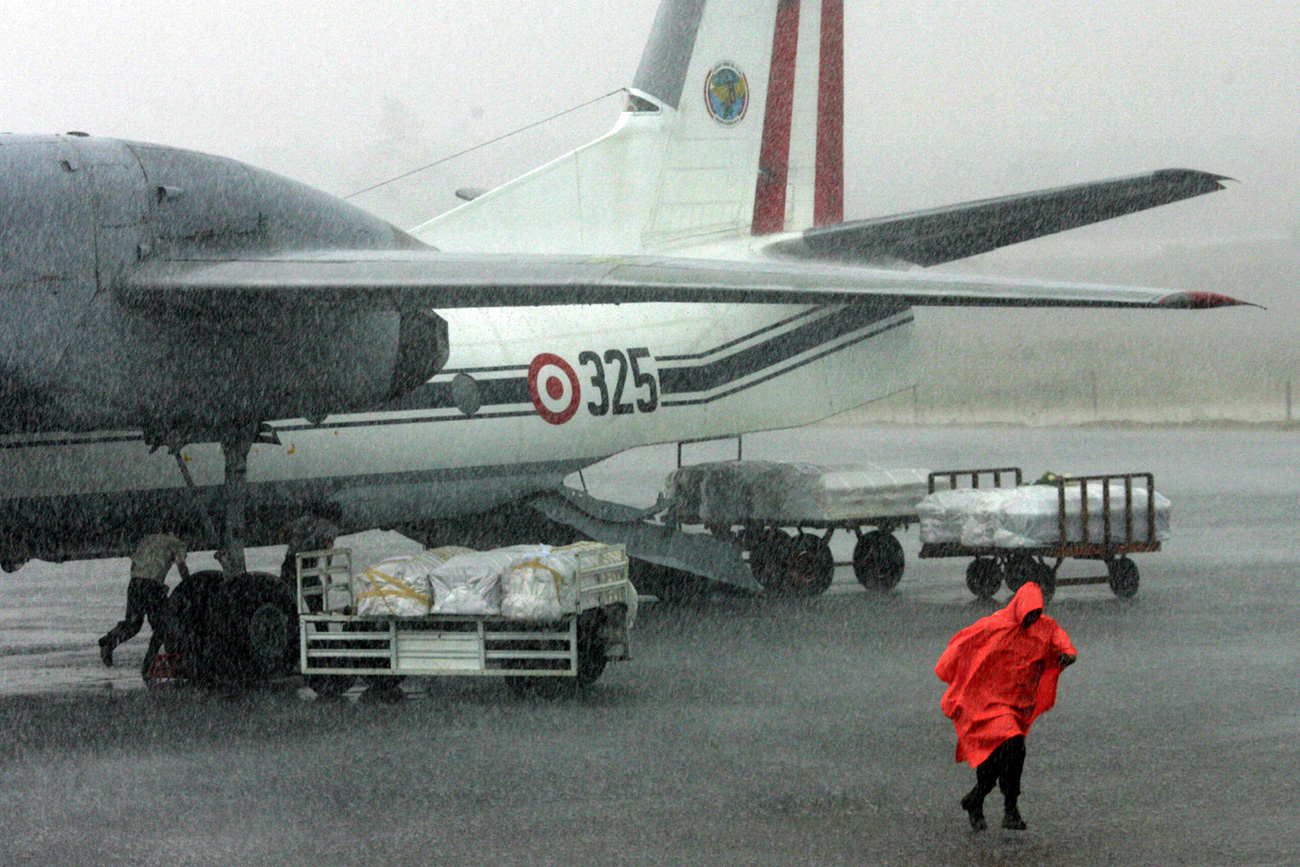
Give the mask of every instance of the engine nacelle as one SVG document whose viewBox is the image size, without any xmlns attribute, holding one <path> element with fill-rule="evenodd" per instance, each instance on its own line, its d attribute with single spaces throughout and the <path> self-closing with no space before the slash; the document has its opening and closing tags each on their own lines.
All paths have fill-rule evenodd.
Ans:
<svg viewBox="0 0 1300 867">
<path fill-rule="evenodd" d="M 119 305 L 115 290 L 135 269 L 155 260 L 220 260 L 319 250 L 374 250 L 424 248 L 421 243 L 387 223 L 329 194 L 232 160 L 179 149 L 75 135 L 0 138 L 0 403 L 1 429 L 28 430 L 110 426 L 212 432 L 235 423 L 359 411 L 419 385 L 446 363 L 446 323 L 430 311 L 321 307 L 233 297 L 201 315 L 187 309 L 145 314 Z"/>
</svg>

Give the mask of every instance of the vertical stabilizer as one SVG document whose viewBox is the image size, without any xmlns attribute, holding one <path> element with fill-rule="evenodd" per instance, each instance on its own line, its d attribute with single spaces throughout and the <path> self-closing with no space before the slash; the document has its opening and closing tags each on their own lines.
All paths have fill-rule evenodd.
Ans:
<svg viewBox="0 0 1300 867">
<path fill-rule="evenodd" d="M 663 0 L 629 95 L 627 108 L 611 133 L 415 229 L 423 240 L 447 250 L 624 253 L 677 249 L 758 235 L 780 234 L 843 220 L 843 0 Z"/>
</svg>

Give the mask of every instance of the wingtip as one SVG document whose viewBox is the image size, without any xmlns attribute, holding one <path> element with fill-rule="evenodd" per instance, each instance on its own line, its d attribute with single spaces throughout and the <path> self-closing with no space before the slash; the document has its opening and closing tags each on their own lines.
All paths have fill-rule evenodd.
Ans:
<svg viewBox="0 0 1300 867">
<path fill-rule="evenodd" d="M 1156 170 L 1154 176 L 1170 182 L 1188 185 L 1198 192 L 1209 192 L 1226 189 L 1226 182 L 1239 183 L 1235 178 L 1217 173 L 1194 169 L 1178 168 Z"/>
<path fill-rule="evenodd" d="M 1223 294 L 1210 292 L 1180 292 L 1163 297 L 1159 303 L 1162 307 L 1174 309 L 1212 309 L 1235 306 L 1248 306 L 1265 309 L 1262 305 L 1237 299 Z"/>
</svg>

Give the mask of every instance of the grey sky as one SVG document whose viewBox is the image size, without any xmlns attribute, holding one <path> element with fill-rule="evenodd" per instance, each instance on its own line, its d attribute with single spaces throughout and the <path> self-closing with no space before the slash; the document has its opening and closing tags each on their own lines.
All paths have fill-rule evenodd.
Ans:
<svg viewBox="0 0 1300 867">
<path fill-rule="evenodd" d="M 23 133 L 71 130 L 174 144 L 240 158 L 342 194 L 629 83 L 659 0 L 584 0 L 444 2 L 250 3 L 99 2 L 89 6 L 2 1 L 7 61 L 0 73 L 0 129 Z M 1226 173 L 1244 182 L 1232 191 L 1085 232 L 1083 240 L 1291 233 L 1297 191 L 1291 168 L 1300 136 L 1300 13 L 1291 2 L 1146 2 L 847 2 L 849 216 L 865 216 L 1169 166 L 1188 166 Z M 403 184 L 400 196 L 381 195 L 358 202 L 402 223 L 446 209 L 453 187 L 498 180 L 606 129 L 617 107 L 613 100 L 528 140 Z"/>
</svg>

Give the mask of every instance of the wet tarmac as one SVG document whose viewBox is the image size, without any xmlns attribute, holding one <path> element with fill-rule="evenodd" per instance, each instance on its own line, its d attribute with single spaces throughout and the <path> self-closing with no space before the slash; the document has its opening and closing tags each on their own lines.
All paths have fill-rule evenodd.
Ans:
<svg viewBox="0 0 1300 867">
<path fill-rule="evenodd" d="M 917 561 L 915 529 L 904 535 L 908 573 L 886 597 L 863 591 L 845 568 L 826 597 L 800 601 L 718 597 L 683 606 L 645 604 L 635 633 L 634 662 L 612 665 L 587 696 L 561 703 L 515 697 L 497 681 L 408 682 L 405 703 L 316 702 L 307 691 L 283 687 L 245 696 L 147 693 L 137 685 L 144 635 L 119 648 L 117 668 L 102 668 L 93 641 L 121 615 L 126 561 L 29 566 L 2 579 L 8 602 L 0 616 L 0 864 L 979 864 L 1291 864 L 1300 852 L 1300 606 L 1299 431 L 1231 428 L 1025 429 L 828 426 L 745 438 L 745 457 L 937 467 L 1019 464 L 1029 473 L 1151 470 L 1174 506 L 1174 536 L 1161 553 L 1139 556 L 1143 585 L 1135 601 L 1119 601 L 1104 586 L 1061 588 L 1049 611 L 1070 633 L 1081 660 L 1062 677 L 1058 704 L 1031 732 L 1021 804 L 1030 830 L 971 833 L 957 804 L 974 773 L 952 761 L 954 734 L 936 707 L 942 690 L 932 665 L 952 633 L 996 606 L 971 600 L 963 585 L 964 561 Z M 676 449 L 651 449 L 584 473 L 592 492 L 640 504 L 652 500 Z M 687 447 L 688 461 L 725 456 L 725 445 Z M 274 570 L 280 549 L 260 549 L 251 564 Z M 376 550 L 404 543 L 369 533 L 359 542 Z"/>
</svg>

